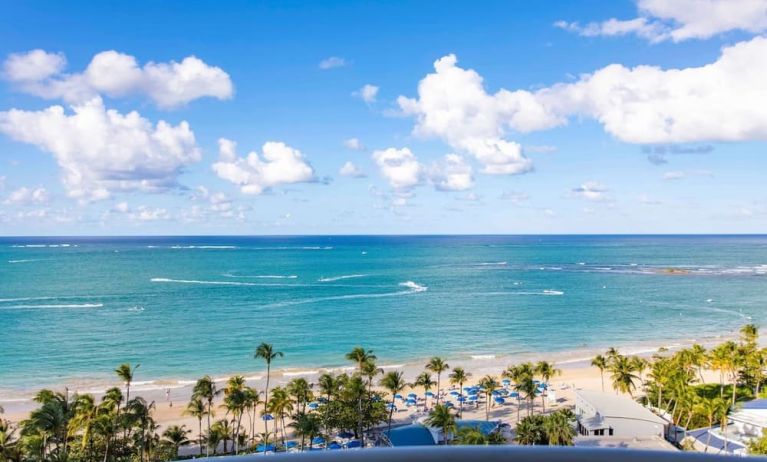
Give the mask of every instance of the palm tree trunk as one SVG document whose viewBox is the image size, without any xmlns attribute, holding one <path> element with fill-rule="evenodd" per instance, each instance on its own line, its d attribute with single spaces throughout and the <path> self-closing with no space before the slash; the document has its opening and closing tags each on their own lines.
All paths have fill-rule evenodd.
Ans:
<svg viewBox="0 0 767 462">
<path fill-rule="evenodd" d="M 736 405 L 735 404 L 736 397 L 737 383 L 737 377 L 734 372 L 733 375 L 733 381 L 732 388 L 733 386 L 732 395 L 732 406 Z"/>
<path fill-rule="evenodd" d="M 203 452 L 202 445 L 203 441 L 202 430 L 202 416 L 201 414 L 198 418 L 198 438 L 199 450 L 201 456 Z"/>
<path fill-rule="evenodd" d="M 209 399 L 208 402 L 207 424 L 207 437 L 206 446 L 206 456 L 209 457 L 210 453 L 209 443 L 210 437 L 210 433 L 211 425 L 210 421 L 211 413 L 212 399 Z"/>
<path fill-rule="evenodd" d="M 604 393 L 604 376 L 603 371 L 604 370 L 600 369 L 601 383 L 602 392 Z"/>
<path fill-rule="evenodd" d="M 437 405 L 439 404 L 440 400 L 440 385 L 441 373 L 438 373 L 437 390 Z"/>
<path fill-rule="evenodd" d="M 265 393 L 264 408 L 264 413 L 267 414 L 268 398 L 269 389 L 270 375 L 270 361 L 267 361 L 267 377 Z M 265 427 L 265 433 L 268 433 L 268 420 L 264 420 Z M 267 452 L 265 449 L 264 453 L 266 456 Z"/>
</svg>

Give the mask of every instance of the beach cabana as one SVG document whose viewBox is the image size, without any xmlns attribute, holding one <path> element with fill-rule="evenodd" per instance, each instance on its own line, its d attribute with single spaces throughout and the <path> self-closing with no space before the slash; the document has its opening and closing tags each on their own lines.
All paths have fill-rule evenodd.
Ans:
<svg viewBox="0 0 767 462">
<path fill-rule="evenodd" d="M 361 444 L 359 440 L 352 440 L 348 442 L 345 445 L 347 449 L 361 448 Z"/>
<path fill-rule="evenodd" d="M 312 445 L 321 445 L 325 443 L 325 439 L 324 438 L 320 436 L 317 436 L 312 439 Z"/>
</svg>

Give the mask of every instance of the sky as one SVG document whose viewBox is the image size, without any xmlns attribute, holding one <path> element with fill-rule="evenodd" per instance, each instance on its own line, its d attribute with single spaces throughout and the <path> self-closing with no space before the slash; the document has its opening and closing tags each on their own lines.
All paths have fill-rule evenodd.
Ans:
<svg viewBox="0 0 767 462">
<path fill-rule="evenodd" d="M 454 1 L 92 2 L 11 2 L 0 16 L 0 235 L 198 235 L 666 233 L 763 233 L 767 228 L 767 155 L 767 0 Z"/>
</svg>

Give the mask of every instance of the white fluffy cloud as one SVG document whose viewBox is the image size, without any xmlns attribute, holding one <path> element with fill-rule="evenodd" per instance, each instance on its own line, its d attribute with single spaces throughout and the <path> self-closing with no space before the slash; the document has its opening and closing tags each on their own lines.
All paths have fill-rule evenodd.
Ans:
<svg viewBox="0 0 767 462">
<path fill-rule="evenodd" d="M 85 200 L 105 199 L 114 191 L 129 191 L 133 190 L 152 191 L 164 190 L 176 186 L 176 178 L 185 165 L 200 160 L 200 152 L 196 144 L 194 135 L 187 123 L 182 122 L 175 126 L 163 121 L 153 124 L 136 112 L 122 114 L 115 110 L 106 110 L 99 97 L 85 103 L 73 106 L 71 114 L 61 106 L 54 106 L 38 111 L 28 111 L 13 109 L 0 113 L 0 131 L 15 140 L 33 145 L 53 155 L 62 171 L 62 179 L 69 196 Z"/>
<path fill-rule="evenodd" d="M 191 55 L 180 62 L 173 61 L 161 63 L 149 62 L 140 67 L 134 56 L 111 50 L 97 53 L 82 73 L 63 73 L 66 61 L 63 55 L 39 50 L 9 55 L 4 64 L 4 77 L 15 84 L 23 91 L 47 99 L 60 99 L 72 104 L 81 104 L 97 96 L 103 95 L 115 98 L 136 94 L 145 95 L 161 108 L 174 108 L 203 97 L 232 98 L 233 85 L 228 74 L 219 67 L 211 66 Z"/>
<path fill-rule="evenodd" d="M 328 70 L 332 69 L 346 66 L 346 60 L 341 57 L 333 56 L 322 60 L 318 65 L 319 69 L 324 70 Z"/>
<path fill-rule="evenodd" d="M 442 191 L 462 191 L 470 189 L 473 185 L 474 181 L 471 167 L 462 156 L 454 154 L 448 154 L 439 162 L 433 163 L 428 173 L 430 180 L 436 189 Z"/>
<path fill-rule="evenodd" d="M 23 205 L 40 204 L 48 202 L 50 198 L 48 191 L 43 187 L 33 188 L 21 187 L 9 193 L 8 197 L 4 201 L 4 203 L 10 205 Z"/>
<path fill-rule="evenodd" d="M 356 165 L 350 161 L 346 161 L 340 169 L 339 172 L 340 175 L 345 176 L 356 178 L 362 178 L 366 176 L 364 172 Z"/>
<path fill-rule="evenodd" d="M 237 157 L 236 150 L 236 143 L 222 137 L 219 141 L 219 161 L 212 165 L 213 170 L 220 178 L 235 184 L 239 186 L 242 193 L 249 194 L 259 194 L 273 187 L 287 184 L 316 181 L 313 168 L 304 158 L 301 152 L 281 142 L 267 142 L 262 146 L 263 159 L 256 151 L 251 152 L 245 157 Z"/>
<path fill-rule="evenodd" d="M 377 150 L 373 152 L 372 157 L 378 167 L 381 174 L 389 183 L 392 188 L 396 190 L 408 190 L 420 184 L 422 180 L 423 167 L 409 148 L 390 148 L 383 150 Z"/>
<path fill-rule="evenodd" d="M 738 30 L 753 33 L 760 33 L 767 30 L 767 0 L 637 0 L 639 17 L 626 20 L 612 18 L 602 22 L 593 22 L 582 26 L 576 22 L 558 21 L 555 26 L 587 36 L 616 36 L 634 34 L 654 42 L 669 40 L 676 42 L 692 39 L 706 39 L 718 34 L 733 30 Z"/>
<path fill-rule="evenodd" d="M 599 122 L 607 132 L 623 142 L 645 144 L 720 141 L 767 140 L 767 105 L 758 103 L 767 99 L 767 38 L 758 37 L 722 49 L 720 57 L 706 66 L 677 69 L 664 69 L 654 66 L 627 67 L 617 64 L 606 66 L 571 83 L 561 83 L 532 92 L 525 90 L 510 91 L 502 89 L 493 95 L 484 91 L 480 74 L 458 67 L 452 54 L 435 62 L 436 73 L 427 75 L 419 85 L 419 99 L 399 98 L 399 103 L 404 113 L 416 117 L 415 135 L 438 136 L 454 147 L 470 152 L 483 164 L 485 173 L 518 173 L 530 170 L 531 162 L 522 153 L 519 144 L 501 138 L 507 130 L 526 132 L 548 129 L 568 123 L 570 118 L 591 118 Z"/>
<path fill-rule="evenodd" d="M 571 192 L 576 196 L 593 201 L 602 201 L 606 199 L 608 190 L 606 187 L 597 182 L 592 181 L 588 181 L 575 188 L 573 188 Z"/>
<path fill-rule="evenodd" d="M 518 174 L 531 170 L 532 162 L 523 155 L 521 146 L 517 143 L 503 139 L 505 129 L 511 127 L 524 130 L 531 126 L 539 127 L 541 123 L 535 112 L 541 112 L 540 118 L 545 118 L 547 125 L 556 125 L 556 121 L 551 121 L 549 114 L 539 107 L 533 96 L 526 92 L 512 92 L 502 90 L 495 94 L 488 94 L 484 89 L 482 77 L 476 72 L 458 67 L 455 55 L 448 55 L 434 62 L 435 72 L 424 77 L 418 85 L 418 99 L 399 96 L 398 103 L 403 112 L 416 118 L 415 135 L 426 137 L 438 137 L 444 139 L 453 148 L 470 153 L 484 166 L 483 172 L 491 174 Z"/>
<path fill-rule="evenodd" d="M 354 92 L 352 95 L 358 97 L 368 104 L 375 103 L 379 89 L 379 87 L 371 84 L 366 84 L 359 90 Z"/>
<path fill-rule="evenodd" d="M 343 144 L 345 148 L 351 150 L 364 151 L 366 148 L 362 142 L 357 138 L 350 138 L 345 140 L 344 140 Z"/>
</svg>

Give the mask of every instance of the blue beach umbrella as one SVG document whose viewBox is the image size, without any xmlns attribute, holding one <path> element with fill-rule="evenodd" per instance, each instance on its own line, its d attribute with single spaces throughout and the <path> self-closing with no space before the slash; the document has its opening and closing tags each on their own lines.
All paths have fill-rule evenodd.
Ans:
<svg viewBox="0 0 767 462">
<path fill-rule="evenodd" d="M 319 445 L 325 443 L 324 437 L 318 436 L 314 438 L 313 437 L 312 444 Z"/>
<path fill-rule="evenodd" d="M 274 417 L 270 414 L 266 414 L 262 416 L 262 419 L 265 421 L 269 421 L 274 420 Z"/>
<path fill-rule="evenodd" d="M 498 397 L 494 399 L 495 403 L 500 405 L 505 404 L 505 402 L 504 398 Z"/>
<path fill-rule="evenodd" d="M 425 394 L 426 397 L 434 397 L 434 393 L 430 391 L 427 391 Z"/>
<path fill-rule="evenodd" d="M 511 381 L 508 379 L 503 379 L 502 382 L 503 385 L 506 386 L 510 385 Z"/>
<path fill-rule="evenodd" d="M 311 402 L 313 403 L 308 404 L 308 408 L 311 410 L 315 410 L 318 409 L 319 405 L 319 404 L 315 402 Z"/>
<path fill-rule="evenodd" d="M 397 410 L 397 407 L 394 405 L 390 403 L 389 403 L 386 405 L 386 409 L 389 410 Z"/>
<path fill-rule="evenodd" d="M 406 396 L 409 398 L 416 399 L 417 397 L 418 396 L 414 393 L 410 393 Z"/>
<path fill-rule="evenodd" d="M 328 449 L 333 450 L 337 450 L 342 449 L 342 445 L 334 441 L 328 445 Z"/>
<path fill-rule="evenodd" d="M 470 395 L 468 398 L 469 401 L 474 402 L 478 400 L 478 396 L 476 395 Z"/>
<path fill-rule="evenodd" d="M 405 401 L 407 406 L 412 406 L 417 404 L 416 400 L 412 399 L 409 399 Z"/>
<path fill-rule="evenodd" d="M 291 449 L 297 447 L 298 445 L 299 444 L 295 441 L 288 441 L 284 444 L 287 449 Z"/>
<path fill-rule="evenodd" d="M 263 444 L 259 444 L 256 448 L 256 452 L 271 452 L 275 451 L 275 446 L 272 444 L 265 445 L 262 443 Z"/>
<path fill-rule="evenodd" d="M 454 390 L 449 393 L 449 394 L 453 396 L 460 396 L 460 393 L 457 391 Z"/>
<path fill-rule="evenodd" d="M 464 391 L 468 392 L 472 390 L 472 387 L 467 386 L 463 388 L 464 390 Z"/>
<path fill-rule="evenodd" d="M 509 395 L 510 397 L 515 398 L 519 398 L 519 396 L 520 396 L 518 392 L 511 392 Z"/>
<path fill-rule="evenodd" d="M 395 394 L 394 397 L 398 399 L 403 399 L 403 396 L 400 394 Z"/>
<path fill-rule="evenodd" d="M 349 441 L 346 445 L 347 448 L 351 449 L 356 448 L 360 448 L 361 446 L 361 445 L 360 441 L 356 440 L 351 440 L 353 441 Z"/>
<path fill-rule="evenodd" d="M 466 401 L 466 398 L 463 396 L 459 396 L 455 399 L 459 402 L 461 402 L 461 403 Z"/>
<path fill-rule="evenodd" d="M 337 434 L 338 437 L 343 439 L 347 439 L 352 437 L 355 435 L 352 433 L 347 431 L 343 431 Z"/>
<path fill-rule="evenodd" d="M 446 401 L 443 403 L 445 407 L 451 408 L 455 406 L 454 405 L 451 401 Z"/>
</svg>

